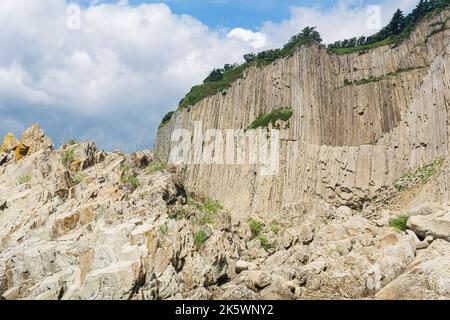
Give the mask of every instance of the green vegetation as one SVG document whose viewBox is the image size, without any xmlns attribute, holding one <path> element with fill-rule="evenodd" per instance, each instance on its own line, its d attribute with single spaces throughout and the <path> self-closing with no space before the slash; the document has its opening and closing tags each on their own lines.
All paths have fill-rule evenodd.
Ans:
<svg viewBox="0 0 450 320">
<path fill-rule="evenodd" d="M 419 67 L 415 67 L 401 68 L 399 69 L 394 72 L 389 73 L 384 76 L 377 77 L 371 76 L 368 78 L 353 81 L 346 79 L 344 79 L 344 87 L 347 86 L 356 85 L 354 86 L 363 85 L 369 83 L 376 82 L 380 81 L 387 77 L 391 76 L 395 76 L 402 73 L 427 68 L 427 66 L 417 66 Z"/>
<path fill-rule="evenodd" d="M 258 220 L 251 219 L 249 222 L 249 227 L 252 234 L 253 239 L 254 238 L 258 237 L 261 233 L 265 225 L 264 224 L 264 223 Z"/>
<path fill-rule="evenodd" d="M 162 171 L 166 169 L 167 167 L 168 166 L 164 163 L 160 162 L 155 162 L 144 169 L 145 174 L 149 175 L 159 171 Z"/>
<path fill-rule="evenodd" d="M 271 246 L 266 236 L 264 235 L 260 235 L 255 238 L 255 239 L 259 241 L 261 245 L 261 247 L 267 251 L 271 248 Z"/>
<path fill-rule="evenodd" d="M 211 199 L 207 197 L 205 199 L 204 197 L 202 204 L 203 204 L 203 208 L 209 213 L 213 214 L 217 214 L 219 211 L 223 209 L 223 208 L 220 203 Z"/>
<path fill-rule="evenodd" d="M 389 222 L 389 226 L 399 231 L 406 231 L 407 229 L 407 225 L 408 217 L 404 216 L 400 216 L 402 217 L 395 218 L 390 220 Z"/>
<path fill-rule="evenodd" d="M 233 67 L 233 68 L 223 72 L 221 80 L 213 82 L 206 82 L 202 85 L 194 86 L 191 90 L 180 103 L 179 109 L 183 109 L 188 107 L 194 105 L 205 98 L 227 89 L 237 80 L 243 76 L 243 72 L 248 66 L 245 64 L 242 65 Z"/>
<path fill-rule="evenodd" d="M 184 219 L 188 217 L 188 213 L 187 212 L 184 208 L 181 208 L 174 211 L 170 211 L 168 215 L 170 219 L 177 220 L 179 220 Z"/>
<path fill-rule="evenodd" d="M 32 177 L 31 173 L 28 173 L 24 175 L 19 177 L 17 180 L 17 185 L 22 185 L 30 183 L 32 179 Z"/>
<path fill-rule="evenodd" d="M 216 214 L 221 210 L 223 209 L 223 206 L 217 201 L 210 199 L 212 198 L 201 196 L 196 197 L 192 194 L 188 194 L 187 199 L 187 204 L 195 207 L 199 210 L 215 215 Z"/>
<path fill-rule="evenodd" d="M 274 222 L 270 225 L 269 229 L 270 227 L 270 231 L 271 231 L 276 234 L 277 234 L 281 231 L 281 227 L 278 223 Z"/>
<path fill-rule="evenodd" d="M 167 224 L 164 224 L 159 227 L 159 231 L 162 236 L 164 236 L 168 234 L 169 228 Z"/>
<path fill-rule="evenodd" d="M 172 111 L 168 113 L 164 116 L 164 117 L 160 126 L 160 128 L 164 126 L 168 123 L 169 123 L 175 113 L 176 112 Z"/>
<path fill-rule="evenodd" d="M 196 199 L 191 195 L 187 195 L 187 204 L 192 206 L 196 208 L 201 211 L 201 215 L 196 218 L 196 223 L 200 225 L 210 225 L 215 224 L 215 215 L 219 213 L 220 210 L 223 210 L 223 206 L 217 201 L 211 199 L 207 197 L 197 197 L 200 199 Z"/>
<path fill-rule="evenodd" d="M 82 182 L 86 177 L 86 174 L 82 172 L 78 172 L 73 178 L 74 179 L 72 179 L 74 183 L 78 184 Z"/>
<path fill-rule="evenodd" d="M 130 173 L 131 169 L 131 167 L 128 163 L 124 163 L 120 166 L 120 171 L 121 169 L 122 173 L 120 181 L 122 185 L 127 185 L 131 187 L 133 191 L 140 187 L 140 182 L 136 175 Z"/>
<path fill-rule="evenodd" d="M 425 18 L 441 11 L 450 5 L 450 0 L 420 0 L 419 4 L 416 7 L 406 18 L 400 8 L 395 12 L 389 24 L 377 33 L 368 37 L 363 36 L 358 38 L 356 37 L 342 41 L 338 41 L 328 46 L 328 49 L 332 52 L 338 54 L 346 54 L 354 52 L 363 52 L 373 48 L 388 45 L 397 45 L 409 37 L 409 36 L 420 22 Z M 435 31 L 430 36 L 441 31 L 445 30 L 445 25 Z"/>
<path fill-rule="evenodd" d="M 131 186 L 133 190 L 135 190 L 140 187 L 140 182 L 138 178 L 132 175 L 124 175 L 123 177 L 122 175 L 121 182 L 124 186 L 125 185 L 127 184 Z"/>
<path fill-rule="evenodd" d="M 244 70 L 252 66 L 263 66 L 271 63 L 278 59 L 292 55 L 298 47 L 315 43 L 322 43 L 321 35 L 316 31 L 314 27 L 306 27 L 298 34 L 292 37 L 288 43 L 281 49 L 269 50 L 256 54 L 246 54 L 244 58 L 246 62 L 241 65 L 225 65 L 223 69 L 216 69 L 207 77 L 202 85 L 194 86 L 191 90 L 179 104 L 179 109 L 183 109 L 188 107 L 194 105 L 205 98 L 216 94 L 229 88 L 237 80 L 242 78 Z"/>
<path fill-rule="evenodd" d="M 203 246 L 206 241 L 208 240 L 208 236 L 206 232 L 202 230 L 198 232 L 197 232 L 194 237 L 194 242 L 197 247 L 199 247 Z"/>
<path fill-rule="evenodd" d="M 262 221 L 252 219 L 250 220 L 249 221 L 249 227 L 252 234 L 252 239 L 254 239 L 260 242 L 262 248 L 268 251 L 271 247 L 269 240 L 268 240 L 266 235 L 262 233 L 264 229 L 265 225 Z M 270 227 L 271 230 L 276 233 L 279 232 L 279 226 L 273 223 Z"/>
<path fill-rule="evenodd" d="M 344 256 L 346 252 L 346 250 L 343 246 L 338 244 L 338 245 L 335 246 L 331 251 L 331 252 L 335 252 L 339 254 L 340 256 Z"/>
<path fill-rule="evenodd" d="M 200 225 L 211 225 L 215 224 L 215 220 L 213 216 L 211 214 L 207 213 L 206 213 L 202 215 L 197 219 L 196 223 Z"/>
<path fill-rule="evenodd" d="M 271 125 L 275 127 L 277 121 L 281 120 L 282 121 L 286 121 L 290 120 L 293 114 L 293 110 L 290 108 L 280 108 L 273 111 L 269 114 L 263 114 L 258 117 L 249 127 L 247 130 L 261 128 L 259 127 L 265 128 L 269 126 L 270 123 Z"/>
<path fill-rule="evenodd" d="M 76 145 L 77 143 L 78 142 L 74 139 L 69 139 L 67 143 L 67 145 L 72 146 L 72 145 Z"/>
<path fill-rule="evenodd" d="M 61 160 L 63 165 L 67 166 L 66 167 L 70 166 L 70 165 L 75 159 L 75 149 L 71 148 L 68 148 L 63 152 Z"/>
<path fill-rule="evenodd" d="M 379 47 L 392 44 L 396 42 L 390 37 L 383 40 L 368 44 L 351 47 L 328 47 L 330 52 L 341 55 L 348 54 L 356 52 L 363 52 Z"/>
<path fill-rule="evenodd" d="M 431 164 L 421 167 L 413 171 L 409 171 L 405 173 L 398 179 L 394 182 L 394 186 L 397 191 L 403 191 L 409 189 L 417 183 L 421 182 L 425 184 L 429 182 L 429 181 L 440 169 L 444 163 L 444 159 L 440 158 L 434 160 Z"/>
</svg>

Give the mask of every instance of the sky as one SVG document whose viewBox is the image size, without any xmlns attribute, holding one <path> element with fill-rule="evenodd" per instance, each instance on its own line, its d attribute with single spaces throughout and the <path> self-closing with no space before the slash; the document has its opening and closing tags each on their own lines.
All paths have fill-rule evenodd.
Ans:
<svg viewBox="0 0 450 320">
<path fill-rule="evenodd" d="M 113 1 L 91 0 L 70 1 L 62 0 L 2 0 L 0 4 L 0 94 L 0 137 L 11 131 L 17 136 L 33 123 L 39 123 L 58 146 L 70 139 L 95 141 L 100 148 L 108 150 L 120 149 L 126 152 L 152 148 L 161 119 L 168 112 L 175 109 L 180 101 L 193 85 L 201 83 L 211 70 L 227 63 L 242 62 L 243 54 L 280 47 L 306 26 L 316 26 L 326 43 L 355 36 L 372 34 L 387 23 L 398 7 L 409 13 L 418 0 L 329 0 L 319 1 L 297 0 L 181 0 L 153 1 L 123 0 Z"/>
</svg>

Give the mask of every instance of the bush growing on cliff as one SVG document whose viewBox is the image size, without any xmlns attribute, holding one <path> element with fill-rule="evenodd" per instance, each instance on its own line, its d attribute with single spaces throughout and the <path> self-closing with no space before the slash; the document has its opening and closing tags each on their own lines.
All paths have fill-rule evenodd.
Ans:
<svg viewBox="0 0 450 320">
<path fill-rule="evenodd" d="M 260 235 L 254 239 L 258 240 L 260 243 L 262 248 L 267 251 L 271 248 L 269 241 L 265 235 Z"/>
<path fill-rule="evenodd" d="M 64 166 L 65 165 L 67 168 L 75 159 L 75 149 L 72 148 L 68 148 L 63 152 L 61 160 Z"/>
<path fill-rule="evenodd" d="M 264 227 L 264 223 L 258 220 L 252 219 L 249 222 L 249 227 L 252 234 L 253 239 L 254 238 L 258 237 L 261 233 Z"/>
<path fill-rule="evenodd" d="M 270 123 L 271 125 L 275 127 L 277 121 L 281 120 L 282 121 L 286 121 L 290 120 L 293 114 L 293 110 L 290 108 L 281 108 L 273 111 L 269 114 L 263 114 L 258 117 L 247 129 L 247 130 L 252 129 L 263 128 L 268 127 Z"/>
<path fill-rule="evenodd" d="M 160 128 L 167 124 L 172 118 L 175 113 L 176 112 L 172 111 L 168 113 L 167 113 L 163 118 L 162 122 L 160 126 Z"/>
</svg>

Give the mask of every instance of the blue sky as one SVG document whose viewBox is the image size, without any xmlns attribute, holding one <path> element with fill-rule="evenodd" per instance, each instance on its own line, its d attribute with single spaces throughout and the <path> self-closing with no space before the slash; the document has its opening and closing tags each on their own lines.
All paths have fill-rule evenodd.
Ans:
<svg viewBox="0 0 450 320">
<path fill-rule="evenodd" d="M 163 2 L 170 6 L 173 12 L 177 14 L 187 14 L 195 17 L 212 28 L 230 28 L 241 27 L 245 28 L 256 29 L 263 23 L 267 21 L 272 21 L 277 22 L 290 17 L 290 7 L 307 6 L 318 6 L 324 8 L 329 8 L 335 5 L 337 1 L 331 0 L 314 1 L 308 0 L 170 0 L 166 1 L 150 0 L 130 0 L 129 3 L 133 5 L 138 5 L 142 3 L 158 3 Z M 82 1 L 87 6 L 91 1 Z M 358 1 L 359 5 L 365 1 Z M 104 1 L 108 3 L 114 1 Z"/>
<path fill-rule="evenodd" d="M 375 0 L 370 2 L 361 0 L 314 1 L 300 0 L 214 0 L 124 1 L 82 0 L 71 2 L 67 0 L 2 0 L 0 7 L 0 39 L 2 46 L 0 53 L 0 137 L 10 131 L 17 135 L 33 123 L 39 123 L 58 145 L 71 138 L 80 140 L 94 140 L 102 148 L 129 151 L 152 147 L 160 121 L 167 112 L 176 109 L 178 103 L 194 84 L 201 83 L 210 71 L 227 63 L 241 62 L 244 54 L 282 46 L 288 39 L 306 26 L 317 26 L 324 40 L 329 42 L 354 36 L 373 34 L 379 30 L 367 24 L 370 5 L 377 5 L 380 10 L 380 27 L 386 23 L 398 7 L 408 12 L 418 0 Z M 82 6 L 74 11 L 73 3 Z"/>
</svg>

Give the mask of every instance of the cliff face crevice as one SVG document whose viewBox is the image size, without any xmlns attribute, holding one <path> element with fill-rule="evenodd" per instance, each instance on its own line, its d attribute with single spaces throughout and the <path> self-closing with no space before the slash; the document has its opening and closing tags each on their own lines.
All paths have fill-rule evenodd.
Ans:
<svg viewBox="0 0 450 320">
<path fill-rule="evenodd" d="M 291 107 L 294 114 L 282 134 L 279 175 L 266 177 L 254 175 L 255 166 L 187 165 L 186 180 L 188 187 L 203 192 L 219 200 L 235 212 L 265 213 L 290 204 L 318 197 L 331 202 L 357 205 L 375 195 L 379 189 L 390 185 L 405 171 L 431 162 L 438 157 L 448 154 L 448 112 L 450 71 L 449 48 L 450 31 L 444 28 L 435 34 L 436 22 L 448 23 L 448 10 L 421 23 L 406 41 L 395 47 L 385 46 L 361 53 L 338 55 L 328 53 L 325 48 L 313 45 L 300 48 L 293 56 L 279 60 L 264 68 L 251 68 L 226 91 L 205 99 L 194 106 L 177 112 L 169 123 L 159 130 L 155 151 L 161 159 L 168 160 L 171 134 L 175 128 L 193 129 L 194 121 L 202 121 L 204 129 L 245 129 L 260 115 L 282 107 Z M 438 194 L 447 198 L 446 186 Z"/>
</svg>

